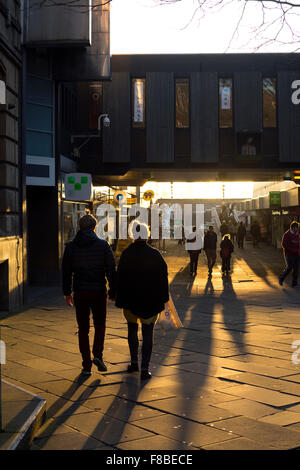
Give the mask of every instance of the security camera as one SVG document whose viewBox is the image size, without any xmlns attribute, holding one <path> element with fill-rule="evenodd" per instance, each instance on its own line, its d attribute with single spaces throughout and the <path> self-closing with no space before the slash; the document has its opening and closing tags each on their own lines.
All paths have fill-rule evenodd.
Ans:
<svg viewBox="0 0 300 470">
<path fill-rule="evenodd" d="M 110 120 L 108 116 L 106 116 L 105 118 L 104 116 L 103 123 L 104 127 L 110 127 Z"/>
</svg>

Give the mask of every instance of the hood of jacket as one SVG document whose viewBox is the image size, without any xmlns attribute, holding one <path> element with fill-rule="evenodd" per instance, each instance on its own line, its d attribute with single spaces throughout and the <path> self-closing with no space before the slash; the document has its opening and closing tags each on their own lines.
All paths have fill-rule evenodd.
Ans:
<svg viewBox="0 0 300 470">
<path fill-rule="evenodd" d="M 89 229 L 90 230 L 79 230 L 74 239 L 74 243 L 78 246 L 87 246 L 93 244 L 98 238 L 96 234 L 93 230 Z"/>
</svg>

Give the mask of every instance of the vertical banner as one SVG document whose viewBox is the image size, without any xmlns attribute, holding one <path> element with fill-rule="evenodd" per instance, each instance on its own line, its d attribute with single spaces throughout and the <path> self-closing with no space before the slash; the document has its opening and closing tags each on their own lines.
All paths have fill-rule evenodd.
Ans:
<svg viewBox="0 0 300 470">
<path fill-rule="evenodd" d="M 143 123 L 144 121 L 144 82 L 145 81 L 136 79 L 134 83 L 134 122 L 139 123 Z"/>
<path fill-rule="evenodd" d="M 221 109 L 226 110 L 231 109 L 231 91 L 230 87 L 225 86 L 222 88 L 221 95 Z"/>
</svg>

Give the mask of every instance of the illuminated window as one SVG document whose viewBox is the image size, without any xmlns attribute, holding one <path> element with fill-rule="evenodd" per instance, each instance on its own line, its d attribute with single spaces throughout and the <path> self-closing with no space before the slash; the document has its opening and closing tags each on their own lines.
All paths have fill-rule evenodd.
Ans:
<svg viewBox="0 0 300 470">
<path fill-rule="evenodd" d="M 233 117 L 232 106 L 232 79 L 227 79 L 223 78 L 219 80 L 219 126 L 223 128 L 232 128 Z"/>
<path fill-rule="evenodd" d="M 133 127 L 140 127 L 145 128 L 145 90 L 146 80 L 143 78 L 136 78 L 132 80 L 132 101 L 133 99 L 132 108 L 133 111 L 132 116 L 132 123 Z"/>
<path fill-rule="evenodd" d="M 263 127 L 276 127 L 276 78 L 264 78 L 263 81 Z"/>
<path fill-rule="evenodd" d="M 189 79 L 176 79 L 176 128 L 189 128 Z"/>
</svg>

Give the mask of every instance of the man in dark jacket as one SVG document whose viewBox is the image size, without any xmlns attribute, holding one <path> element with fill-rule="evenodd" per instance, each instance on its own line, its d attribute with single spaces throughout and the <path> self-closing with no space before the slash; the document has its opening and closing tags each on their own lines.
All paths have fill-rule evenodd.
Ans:
<svg viewBox="0 0 300 470">
<path fill-rule="evenodd" d="M 97 220 L 91 215 L 86 215 L 80 218 L 79 225 L 80 229 L 73 241 L 67 244 L 64 253 L 62 263 L 63 285 L 63 291 L 66 302 L 69 306 L 73 306 L 73 300 L 75 307 L 78 326 L 79 348 L 82 356 L 83 374 L 88 375 L 91 373 L 92 362 L 97 366 L 99 371 L 105 371 L 107 370 L 102 357 L 104 344 L 106 317 L 106 305 L 107 301 L 106 286 L 106 278 L 108 279 L 109 285 L 108 297 L 113 300 L 115 296 L 115 261 L 109 245 L 106 241 L 98 238 L 95 232 Z M 93 362 L 91 358 L 89 339 L 89 325 L 90 310 L 92 311 L 95 330 L 93 348 Z"/>
<path fill-rule="evenodd" d="M 241 221 L 238 227 L 237 232 L 236 239 L 237 237 L 238 247 L 243 249 L 244 239 L 246 235 L 246 229 L 244 223 Z"/>
<path fill-rule="evenodd" d="M 298 231 L 299 224 L 294 220 L 290 225 L 290 229 L 285 232 L 282 239 L 282 246 L 284 253 L 286 264 L 286 268 L 279 277 L 279 284 L 282 285 L 285 278 L 291 270 L 293 271 L 292 276 L 292 287 L 298 286 L 298 273 L 299 263 L 300 243 L 300 239 Z"/>
<path fill-rule="evenodd" d="M 121 255 L 117 271 L 116 298 L 116 306 L 123 309 L 124 315 L 128 324 L 128 341 L 131 359 L 131 363 L 128 367 L 128 372 L 138 371 L 138 322 L 142 323 L 142 333 L 143 341 L 142 348 L 141 379 L 144 380 L 151 378 L 151 374 L 148 370 L 152 352 L 153 342 L 153 329 L 159 313 L 164 310 L 165 304 L 169 299 L 168 277 L 167 266 L 163 258 L 158 250 L 148 245 L 147 240 L 149 233 L 147 225 L 134 221 L 131 227 L 131 238 L 135 241 L 125 249 Z"/>
<path fill-rule="evenodd" d="M 209 226 L 209 229 L 204 238 L 204 250 L 206 254 L 207 258 L 208 264 L 209 275 L 211 275 L 213 267 L 216 261 L 216 252 L 217 240 L 217 236 L 213 229 L 213 226 Z"/>
</svg>

